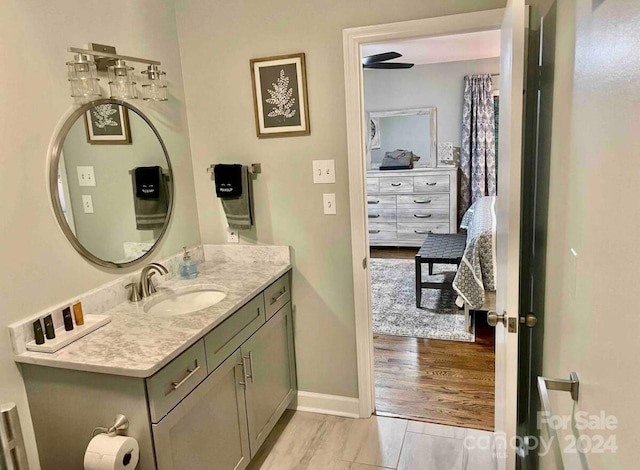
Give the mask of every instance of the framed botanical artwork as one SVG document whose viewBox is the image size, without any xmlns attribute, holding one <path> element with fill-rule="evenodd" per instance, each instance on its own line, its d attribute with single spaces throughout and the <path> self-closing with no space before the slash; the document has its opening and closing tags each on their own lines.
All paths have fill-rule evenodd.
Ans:
<svg viewBox="0 0 640 470">
<path fill-rule="evenodd" d="M 256 130 L 258 138 L 310 135 L 309 115 L 306 82 L 305 57 L 304 53 L 256 59 L 250 61 L 252 77 Z"/>
<path fill-rule="evenodd" d="M 114 103 L 107 103 L 98 105 L 88 110 L 85 114 L 85 125 L 87 142 L 91 144 L 132 144 L 131 134 L 127 108 Z"/>
<path fill-rule="evenodd" d="M 379 133 L 380 128 L 379 117 L 370 118 L 370 149 L 381 149 L 380 131 Z"/>
</svg>

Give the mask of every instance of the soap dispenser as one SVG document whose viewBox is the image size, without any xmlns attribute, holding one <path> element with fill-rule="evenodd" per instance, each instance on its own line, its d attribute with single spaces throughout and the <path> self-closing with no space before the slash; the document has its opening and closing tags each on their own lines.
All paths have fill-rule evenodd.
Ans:
<svg viewBox="0 0 640 470">
<path fill-rule="evenodd" d="M 184 251 L 183 261 L 180 263 L 179 270 L 180 276 L 185 279 L 192 279 L 197 277 L 198 275 L 197 263 L 192 259 L 190 254 L 186 247 L 183 247 Z"/>
</svg>

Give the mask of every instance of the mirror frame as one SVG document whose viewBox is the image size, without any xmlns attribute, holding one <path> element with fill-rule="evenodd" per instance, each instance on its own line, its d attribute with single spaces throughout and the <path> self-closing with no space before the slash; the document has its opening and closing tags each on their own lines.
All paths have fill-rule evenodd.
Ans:
<svg viewBox="0 0 640 470">
<path fill-rule="evenodd" d="M 64 234 L 76 251 L 89 261 L 99 266 L 109 268 L 126 268 L 138 264 L 152 255 L 165 235 L 172 217 L 174 202 L 174 183 L 173 172 L 170 158 L 164 142 L 158 131 L 146 115 L 136 107 L 125 101 L 110 98 L 95 100 L 87 103 L 74 110 L 66 119 L 56 134 L 49 152 L 49 190 L 52 204 L 57 221 Z M 124 107 L 138 115 L 153 131 L 161 146 L 168 165 L 169 179 L 168 209 L 164 225 L 158 237 L 152 247 L 142 256 L 126 263 L 118 263 L 101 259 L 87 250 L 73 233 L 62 210 L 58 188 L 58 171 L 61 155 L 66 138 L 73 125 L 90 109 L 100 104 L 116 104 Z"/>
<path fill-rule="evenodd" d="M 433 107 L 414 108 L 386 111 L 370 111 L 368 114 L 367 125 L 366 129 L 370 129 L 370 122 L 372 118 L 378 118 L 404 116 L 425 115 L 429 117 L 429 126 L 431 139 L 430 146 L 430 159 L 428 160 L 429 168 L 437 168 L 437 107 Z M 372 170 L 371 152 L 369 131 L 367 131 L 368 139 L 366 143 L 367 159 L 367 169 Z"/>
</svg>

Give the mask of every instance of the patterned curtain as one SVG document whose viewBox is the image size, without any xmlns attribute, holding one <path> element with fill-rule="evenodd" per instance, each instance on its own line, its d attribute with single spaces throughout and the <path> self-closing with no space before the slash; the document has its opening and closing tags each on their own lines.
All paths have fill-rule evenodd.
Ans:
<svg viewBox="0 0 640 470">
<path fill-rule="evenodd" d="M 493 91 L 491 75 L 466 75 L 465 82 L 463 113 L 462 140 L 460 161 L 461 177 L 461 189 L 459 211 L 459 217 L 462 217 L 471 204 L 482 196 L 496 196 L 496 158 L 494 134 L 495 130 Z"/>
</svg>

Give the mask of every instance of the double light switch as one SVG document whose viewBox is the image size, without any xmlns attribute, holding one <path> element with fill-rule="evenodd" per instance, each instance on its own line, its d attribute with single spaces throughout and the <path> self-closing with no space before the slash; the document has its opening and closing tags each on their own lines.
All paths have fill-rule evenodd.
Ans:
<svg viewBox="0 0 640 470">
<path fill-rule="evenodd" d="M 335 160 L 313 160 L 313 182 L 316 184 L 333 184 L 336 182 L 335 177 Z M 323 213 L 326 215 L 336 215 L 336 198 L 335 193 L 323 193 Z"/>
</svg>

